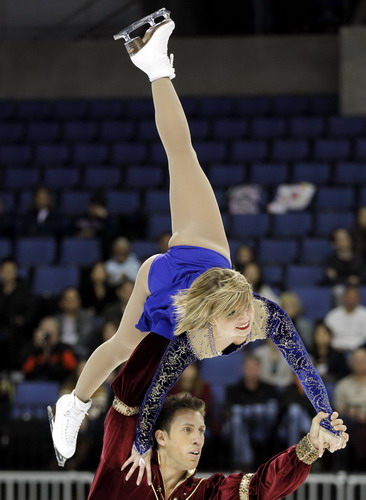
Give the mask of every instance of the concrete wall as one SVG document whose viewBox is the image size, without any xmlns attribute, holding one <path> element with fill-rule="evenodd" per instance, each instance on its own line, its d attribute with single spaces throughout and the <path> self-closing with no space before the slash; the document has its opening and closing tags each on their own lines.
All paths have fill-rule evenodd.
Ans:
<svg viewBox="0 0 366 500">
<path fill-rule="evenodd" d="M 227 38 L 172 38 L 170 49 L 175 55 L 175 65 L 177 73 L 176 85 L 181 95 L 221 95 L 292 94 L 336 93 L 338 89 L 338 37 L 334 35 L 302 36 L 233 37 Z M 0 99 L 75 98 L 79 97 L 94 98 L 127 97 L 148 95 L 150 91 L 145 75 L 131 66 L 122 42 L 106 41 L 7 43 L 0 44 Z"/>
</svg>

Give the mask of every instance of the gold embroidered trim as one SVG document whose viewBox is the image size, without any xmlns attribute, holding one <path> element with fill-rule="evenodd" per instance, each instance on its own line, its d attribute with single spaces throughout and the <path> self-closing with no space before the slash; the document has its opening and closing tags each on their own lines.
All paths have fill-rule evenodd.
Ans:
<svg viewBox="0 0 366 500">
<path fill-rule="evenodd" d="M 115 396 L 112 405 L 113 408 L 120 413 L 125 416 L 132 416 L 138 414 L 139 411 L 139 407 L 131 407 L 127 405 L 120 400 Z"/>
<path fill-rule="evenodd" d="M 216 351 L 216 350 L 212 333 L 209 329 L 205 331 L 201 330 L 189 331 L 187 333 L 187 337 L 189 341 L 191 347 L 195 355 L 199 360 L 211 358 L 216 357 L 222 355 L 222 352 Z"/>
<path fill-rule="evenodd" d="M 249 489 L 250 481 L 254 473 L 249 473 L 244 475 L 239 486 L 239 499 L 242 500 L 248 500 L 249 498 Z"/>
<path fill-rule="evenodd" d="M 296 454 L 299 460 L 308 465 L 310 465 L 319 458 L 319 453 L 317 449 L 313 446 L 309 438 L 309 433 L 296 445 Z"/>
</svg>

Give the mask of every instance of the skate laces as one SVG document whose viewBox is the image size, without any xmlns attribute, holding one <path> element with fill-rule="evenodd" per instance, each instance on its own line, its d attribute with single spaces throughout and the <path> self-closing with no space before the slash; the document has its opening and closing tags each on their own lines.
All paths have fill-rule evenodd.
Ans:
<svg viewBox="0 0 366 500">
<path fill-rule="evenodd" d="M 77 437 L 80 427 L 85 416 L 88 412 L 77 408 L 76 405 L 65 411 L 64 415 L 66 418 L 66 423 L 64 436 L 67 444 L 73 444 Z"/>
</svg>

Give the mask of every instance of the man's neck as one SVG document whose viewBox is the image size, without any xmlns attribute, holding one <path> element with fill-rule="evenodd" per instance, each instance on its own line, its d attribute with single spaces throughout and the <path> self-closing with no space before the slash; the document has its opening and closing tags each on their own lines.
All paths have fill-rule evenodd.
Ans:
<svg viewBox="0 0 366 500">
<path fill-rule="evenodd" d="M 177 467 L 169 461 L 167 456 L 163 453 L 158 452 L 159 466 L 164 485 L 165 495 L 165 499 L 168 499 L 179 483 L 184 480 L 188 472 Z"/>
</svg>

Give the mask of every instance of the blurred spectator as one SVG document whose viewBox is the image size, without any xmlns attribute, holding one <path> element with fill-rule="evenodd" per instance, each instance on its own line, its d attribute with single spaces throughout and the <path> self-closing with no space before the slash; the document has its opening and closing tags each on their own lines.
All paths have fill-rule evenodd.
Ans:
<svg viewBox="0 0 366 500">
<path fill-rule="evenodd" d="M 366 349 L 362 348 L 358 348 L 351 354 L 350 359 L 351 374 L 337 382 L 335 389 L 335 408 L 342 416 L 347 424 L 350 437 L 348 448 L 349 462 L 349 469 L 366 471 L 366 366 Z"/>
<path fill-rule="evenodd" d="M 365 344 L 366 340 L 366 307 L 360 304 L 360 291 L 358 287 L 354 286 L 347 286 L 342 296 L 342 304 L 334 308 L 328 312 L 324 319 L 325 324 L 333 331 L 332 346 L 336 349 L 346 351 L 351 351 Z"/>
<path fill-rule="evenodd" d="M 21 349 L 29 340 L 29 329 L 33 329 L 33 323 L 36 313 L 36 301 L 29 288 L 26 282 L 22 280 L 18 277 L 18 267 L 16 262 L 10 258 L 6 258 L 0 263 L 0 343 L 1 347 L 0 352 L 1 367 L 4 369 L 19 369 L 17 357 Z"/>
<path fill-rule="evenodd" d="M 99 238 L 105 241 L 109 225 L 109 215 L 104 195 L 97 193 L 90 197 L 87 208 L 86 214 L 75 220 L 75 235 L 80 238 Z"/>
<path fill-rule="evenodd" d="M 246 244 L 240 244 L 237 248 L 235 254 L 234 265 L 235 269 L 241 272 L 247 264 L 254 261 L 254 255 L 252 247 Z"/>
<path fill-rule="evenodd" d="M 262 271 L 261 267 L 258 262 L 253 261 L 247 263 L 243 268 L 241 272 L 251 284 L 253 288 L 253 291 L 264 297 L 277 303 L 279 301 L 279 297 L 277 295 L 269 285 L 263 282 Z"/>
<path fill-rule="evenodd" d="M 362 258 L 355 253 L 352 239 L 350 231 L 344 228 L 339 228 L 332 232 L 331 238 L 333 249 L 333 253 L 328 258 L 326 264 L 326 277 L 330 285 L 334 287 L 335 298 L 337 302 L 346 285 L 359 285 L 364 282 L 365 276 L 365 263 Z"/>
<path fill-rule="evenodd" d="M 357 214 L 356 223 L 352 231 L 352 236 L 354 244 L 354 249 L 356 254 L 363 259 L 364 262 L 366 262 L 366 206 L 362 206 L 358 209 Z"/>
<path fill-rule="evenodd" d="M 169 247 L 169 242 L 172 236 L 173 235 L 169 232 L 164 232 L 159 235 L 158 242 L 158 249 L 159 253 L 164 253 L 168 251 Z"/>
<path fill-rule="evenodd" d="M 113 286 L 118 285 L 125 277 L 131 280 L 135 281 L 140 266 L 140 262 L 137 258 L 131 251 L 131 243 L 126 237 L 119 237 L 112 243 L 112 254 L 109 260 L 105 264 L 109 283 Z"/>
<path fill-rule="evenodd" d="M 23 236 L 53 236 L 61 234 L 64 228 L 63 222 L 61 218 L 54 207 L 54 202 L 50 190 L 42 186 L 38 186 L 33 194 L 31 209 L 23 215 L 22 222 L 22 229 L 21 231 Z"/>
<path fill-rule="evenodd" d="M 292 383 L 293 377 L 293 372 L 280 352 L 272 341 L 266 340 L 254 349 L 253 353 L 260 361 L 260 380 L 279 389 L 282 389 Z"/>
<path fill-rule="evenodd" d="M 103 312 L 103 316 L 106 321 L 112 321 L 118 324 L 120 322 L 129 299 L 132 293 L 135 282 L 125 277 L 119 285 L 115 290 L 115 294 L 117 298 L 114 302 L 104 308 Z"/>
<path fill-rule="evenodd" d="M 61 383 L 76 369 L 77 361 L 75 354 L 70 346 L 60 341 L 60 331 L 58 321 L 52 317 L 43 318 L 34 332 L 32 343 L 26 349 L 22 366 L 22 370 L 26 379 L 49 381 L 55 381 Z"/>
<path fill-rule="evenodd" d="M 80 295 L 78 289 L 70 287 L 64 290 L 59 301 L 59 311 L 56 317 L 60 325 L 61 341 L 73 346 L 78 356 L 85 357 L 89 355 L 91 346 L 90 346 L 95 327 L 95 318 L 93 313 L 89 310 L 82 309 Z"/>
<path fill-rule="evenodd" d="M 279 304 L 282 308 L 289 316 L 294 324 L 295 327 L 306 347 L 310 349 L 312 345 L 312 323 L 307 317 L 303 315 L 303 305 L 301 301 L 299 296 L 295 293 L 291 291 L 285 291 L 280 295 L 279 300 Z"/>
<path fill-rule="evenodd" d="M 84 277 L 82 281 L 80 292 L 82 304 L 83 308 L 91 310 L 96 315 L 100 316 L 105 308 L 116 300 L 116 294 L 114 288 L 109 285 L 107 273 L 103 262 L 95 262 Z"/>
<path fill-rule="evenodd" d="M 278 417 L 278 394 L 274 387 L 261 381 L 260 377 L 261 371 L 261 361 L 253 355 L 246 355 L 243 361 L 241 379 L 236 383 L 227 387 L 225 407 L 229 410 L 230 437 L 234 466 L 244 471 L 255 470 L 258 464 L 263 461 L 263 457 L 272 454 L 271 447 L 274 443 L 274 432 Z"/>
<path fill-rule="evenodd" d="M 344 353 L 341 352 L 332 347 L 332 342 L 333 334 L 330 328 L 323 322 L 319 320 L 314 328 L 313 335 L 312 348 L 308 351 L 318 372 L 329 389 L 330 385 L 339 379 L 349 374 L 349 368 Z"/>
</svg>

